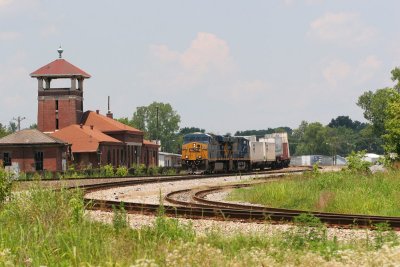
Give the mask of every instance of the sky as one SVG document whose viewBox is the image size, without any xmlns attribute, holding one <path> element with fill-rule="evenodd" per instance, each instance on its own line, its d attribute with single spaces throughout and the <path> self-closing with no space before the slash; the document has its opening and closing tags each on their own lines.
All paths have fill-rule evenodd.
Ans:
<svg viewBox="0 0 400 267">
<path fill-rule="evenodd" d="M 180 127 L 199 127 L 218 134 L 233 133 L 239 130 L 272 128 L 282 126 L 297 128 L 302 121 L 328 123 L 331 119 L 341 115 L 349 116 L 354 120 L 364 121 L 362 111 L 356 104 L 358 97 L 365 91 L 392 86 L 390 71 L 400 64 L 400 1 L 348 0 L 260 0 L 244 1 L 222 0 L 117 1 L 89 0 L 85 1 L 33 0 L 0 0 L 0 122 L 4 125 L 17 116 L 26 117 L 21 124 L 22 129 L 37 121 L 37 81 L 29 76 L 31 72 L 56 59 L 59 45 L 64 49 L 63 58 L 92 75 L 84 84 L 84 110 L 100 110 L 104 115 L 107 111 L 107 96 L 111 97 L 111 110 L 116 118 L 131 117 L 136 107 L 150 105 L 153 101 L 170 103 L 181 117 Z M 56 81 L 51 84 L 57 86 L 70 81 Z"/>
</svg>

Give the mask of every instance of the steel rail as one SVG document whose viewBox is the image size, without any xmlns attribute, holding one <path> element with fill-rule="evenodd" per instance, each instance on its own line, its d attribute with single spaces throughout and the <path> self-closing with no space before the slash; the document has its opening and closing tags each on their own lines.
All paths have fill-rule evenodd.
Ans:
<svg viewBox="0 0 400 267">
<path fill-rule="evenodd" d="M 176 195 L 192 192 L 194 191 L 189 189 L 172 192 L 166 195 L 165 200 L 178 205 L 203 208 L 207 207 L 217 209 L 217 208 L 221 209 L 242 210 L 250 212 L 253 214 L 256 212 L 262 212 L 271 216 L 272 214 L 280 216 L 284 215 L 285 218 L 290 218 L 291 221 L 297 216 L 304 213 L 311 214 L 319 219 L 323 222 L 334 225 L 352 225 L 373 226 L 379 223 L 386 223 L 395 228 L 400 228 L 400 217 L 388 216 L 381 216 L 358 214 L 353 214 L 331 213 L 288 209 L 268 207 L 264 206 L 248 205 L 215 201 L 204 199 L 208 195 L 223 190 L 252 186 L 253 184 L 238 184 L 234 185 L 220 186 L 195 191 L 191 198 L 196 202 L 187 202 L 176 199 Z"/>
<path fill-rule="evenodd" d="M 393 228 L 400 229 L 400 217 L 392 217 L 330 213 L 283 209 L 249 205 L 213 201 L 204 199 L 207 195 L 220 190 L 226 190 L 230 188 L 250 186 L 252 184 L 238 184 L 236 185 L 222 186 L 214 187 L 203 190 L 197 190 L 191 197 L 196 202 L 190 202 L 178 200 L 175 197 L 180 194 L 190 194 L 193 190 L 187 189 L 171 192 L 166 195 L 165 200 L 179 206 L 123 202 L 124 207 L 127 212 L 132 213 L 154 214 L 160 212 L 161 208 L 163 213 L 172 216 L 182 216 L 186 218 L 200 219 L 209 218 L 224 220 L 233 220 L 262 222 L 266 221 L 277 222 L 288 222 L 293 221 L 296 216 L 306 213 L 312 214 L 323 222 L 332 225 L 348 226 L 371 227 L 378 223 L 386 223 Z M 79 186 L 86 192 L 95 191 L 110 188 L 127 186 L 150 183 L 175 181 L 189 179 L 213 178 L 216 175 L 207 175 L 197 176 L 191 175 L 189 176 L 148 178 L 118 182 L 103 183 L 91 185 L 85 185 Z M 121 201 L 115 201 L 92 199 L 84 197 L 84 201 L 89 209 L 111 210 L 121 204 Z M 282 172 L 276 171 L 256 174 L 284 173 L 299 172 L 305 170 L 287 170 Z M 224 176 L 230 176 L 233 174 L 228 174 Z M 253 175 L 247 173 L 243 175 Z"/>
</svg>

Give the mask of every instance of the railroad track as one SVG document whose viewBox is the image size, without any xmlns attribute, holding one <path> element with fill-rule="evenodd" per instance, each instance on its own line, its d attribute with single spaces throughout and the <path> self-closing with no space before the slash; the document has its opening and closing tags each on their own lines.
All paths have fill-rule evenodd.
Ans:
<svg viewBox="0 0 400 267">
<path fill-rule="evenodd" d="M 172 192 L 166 195 L 165 200 L 176 205 L 183 206 L 188 206 L 194 208 L 207 208 L 217 210 L 221 210 L 217 213 L 219 214 L 223 211 L 223 218 L 232 218 L 259 221 L 271 220 L 275 222 L 288 221 L 293 221 L 295 217 L 305 213 L 310 214 L 318 218 L 323 222 L 333 226 L 344 226 L 373 227 L 377 224 L 382 223 L 387 223 L 393 228 L 400 230 L 400 217 L 379 216 L 355 214 L 346 214 L 336 213 L 318 212 L 299 210 L 276 208 L 254 205 L 249 205 L 216 201 L 205 199 L 209 195 L 218 192 L 230 189 L 247 187 L 255 185 L 255 183 L 250 184 L 239 184 L 213 187 L 205 189 L 187 189 Z M 181 194 L 190 194 L 191 201 L 178 199 Z"/>
<path fill-rule="evenodd" d="M 274 222 L 285 223 L 293 221 L 295 217 L 301 214 L 308 213 L 318 218 L 323 222 L 333 226 L 356 227 L 373 227 L 379 223 L 386 223 L 396 230 L 400 229 L 400 217 L 393 217 L 362 215 L 312 212 L 274 208 L 252 205 L 247 205 L 214 201 L 205 199 L 210 194 L 224 190 L 230 190 L 234 188 L 250 186 L 255 184 L 239 184 L 233 185 L 212 187 L 205 189 L 187 189 L 175 191 L 167 194 L 164 200 L 175 205 L 170 205 L 165 203 L 161 206 L 158 204 L 149 204 L 126 202 L 123 203 L 125 210 L 130 213 L 155 214 L 159 213 L 162 206 L 162 213 L 171 216 L 199 219 L 211 218 L 217 220 L 231 220 L 251 222 L 263 222 L 267 221 Z M 117 187 L 129 186 L 141 184 L 161 182 L 176 181 L 184 179 L 194 179 L 211 178 L 215 176 L 211 175 L 194 176 L 192 175 L 188 177 L 149 178 L 113 183 L 107 183 L 82 186 L 85 191 L 88 192 Z M 90 209 L 111 210 L 121 204 L 121 201 L 113 200 L 102 200 L 87 198 L 85 196 L 85 201 Z M 268 174 L 281 175 L 288 173 L 301 171 L 282 170 L 280 171 L 267 172 Z"/>
</svg>

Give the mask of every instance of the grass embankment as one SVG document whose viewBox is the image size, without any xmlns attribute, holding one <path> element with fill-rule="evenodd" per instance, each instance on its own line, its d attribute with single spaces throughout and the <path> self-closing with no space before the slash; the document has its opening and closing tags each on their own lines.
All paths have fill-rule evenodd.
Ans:
<svg viewBox="0 0 400 267">
<path fill-rule="evenodd" d="M 400 216 L 400 172 L 396 171 L 371 175 L 352 173 L 344 171 L 342 172 L 337 172 L 313 174 L 308 174 L 300 176 L 294 175 L 286 179 L 255 186 L 250 188 L 236 189 L 229 195 L 228 199 L 233 200 L 237 200 L 261 204 L 268 206 L 283 208 L 342 213 L 364 214 L 388 216 Z"/>
<path fill-rule="evenodd" d="M 19 194 L 9 201 L 0 205 L 0 266 L 131 266 L 262 266 L 297 265 L 301 266 L 320 265 L 328 262 L 340 264 L 361 265 L 400 262 L 400 249 L 398 237 L 392 232 L 379 231 L 376 238 L 366 238 L 360 241 L 339 242 L 335 237 L 327 235 L 326 228 L 313 218 L 302 217 L 303 226 L 282 231 L 276 234 L 254 234 L 250 235 L 234 234 L 227 236 L 218 231 L 211 231 L 205 236 L 198 236 L 190 225 L 184 225 L 175 220 L 159 216 L 153 226 L 134 229 L 127 227 L 126 215 L 123 209 L 115 209 L 113 224 L 109 225 L 91 221 L 85 216 L 81 192 L 77 191 L 67 191 L 55 192 L 35 187 L 25 194 Z"/>
</svg>

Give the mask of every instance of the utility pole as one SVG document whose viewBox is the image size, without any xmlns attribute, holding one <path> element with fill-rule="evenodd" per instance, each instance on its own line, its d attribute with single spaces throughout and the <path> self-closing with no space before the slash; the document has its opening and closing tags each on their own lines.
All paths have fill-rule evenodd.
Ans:
<svg viewBox="0 0 400 267">
<path fill-rule="evenodd" d="M 157 105 L 156 110 L 156 127 L 157 131 L 156 136 L 156 141 L 158 145 L 159 133 L 159 120 L 158 122 L 159 118 L 159 108 Z"/>
<path fill-rule="evenodd" d="M 13 120 L 17 121 L 17 128 L 19 132 L 20 130 L 20 125 L 22 120 L 26 119 L 26 117 L 22 117 L 18 116 L 17 118 L 13 118 Z"/>
</svg>

